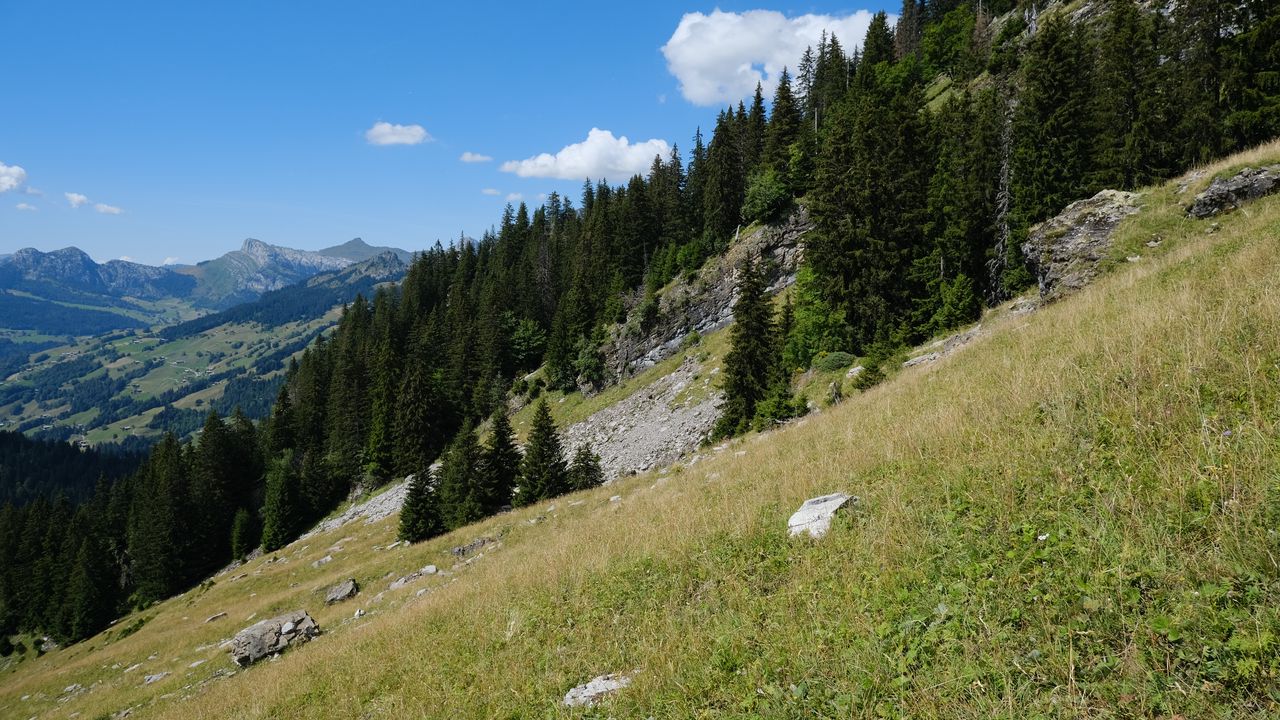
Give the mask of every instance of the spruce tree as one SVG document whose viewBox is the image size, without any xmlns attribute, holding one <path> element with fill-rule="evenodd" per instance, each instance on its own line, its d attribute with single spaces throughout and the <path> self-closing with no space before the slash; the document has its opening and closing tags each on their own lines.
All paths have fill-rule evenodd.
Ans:
<svg viewBox="0 0 1280 720">
<path fill-rule="evenodd" d="M 299 494 L 299 482 L 297 470 L 294 465 L 292 451 L 287 451 L 272 461 L 266 475 L 266 494 L 263 507 L 263 520 L 262 543 L 264 552 L 271 552 L 285 545 L 292 540 L 296 533 L 303 515 Z"/>
<path fill-rule="evenodd" d="M 734 322 L 730 330 L 730 349 L 723 362 L 723 385 L 725 397 L 720 416 L 714 427 L 713 436 L 719 438 L 735 436 L 749 429 L 756 413 L 756 405 L 765 398 L 777 360 L 769 302 L 765 292 L 763 272 L 758 263 L 748 260 L 739 268 L 738 299 L 734 306 Z"/>
<path fill-rule="evenodd" d="M 115 616 L 116 588 L 111 559 L 106 555 L 96 535 L 90 532 L 81 543 L 75 557 L 67 585 L 63 605 L 66 615 L 65 630 L 68 640 L 77 640 L 89 637 L 106 626 Z"/>
<path fill-rule="evenodd" d="M 410 481 L 400 515 L 398 530 L 398 539 L 405 542 L 416 543 L 433 537 L 443 532 L 444 528 L 434 487 L 434 482 L 431 470 L 425 469 L 414 474 Z"/>
<path fill-rule="evenodd" d="M 243 560 L 259 543 L 260 535 L 257 521 L 253 514 L 247 509 L 242 507 L 237 510 L 231 525 L 230 540 L 232 559 Z"/>
<path fill-rule="evenodd" d="M 446 528 L 452 529 L 466 525 L 486 516 L 481 477 L 481 452 L 473 426 L 467 421 L 458 433 L 443 456 L 438 478 L 437 493 L 440 511 Z"/>
<path fill-rule="evenodd" d="M 774 169 L 784 179 L 789 189 L 794 187 L 791 175 L 791 155 L 793 145 L 799 141 L 803 125 L 801 114 L 792 93 L 791 82 L 787 69 L 783 68 L 775 94 L 766 132 L 763 162 L 766 167 Z"/>
<path fill-rule="evenodd" d="M 514 495 L 514 490 L 519 481 L 522 454 L 516 443 L 513 429 L 504 407 L 497 407 L 492 416 L 490 435 L 483 451 L 482 460 L 482 472 L 484 489 L 483 498 L 484 514 L 493 514 L 512 504 Z"/>
<path fill-rule="evenodd" d="M 600 464 L 600 457 L 593 449 L 590 443 L 583 443 L 577 450 L 568 469 L 568 490 L 573 491 L 587 490 L 602 485 L 604 481 L 603 471 Z"/>
<path fill-rule="evenodd" d="M 537 405 L 521 465 L 521 478 L 517 504 L 522 506 L 560 495 L 568 490 L 567 468 L 559 435 L 545 397 Z"/>
</svg>

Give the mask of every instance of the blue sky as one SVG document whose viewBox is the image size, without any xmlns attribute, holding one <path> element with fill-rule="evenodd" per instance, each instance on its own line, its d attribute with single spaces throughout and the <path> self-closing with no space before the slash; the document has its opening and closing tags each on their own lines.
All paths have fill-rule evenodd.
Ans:
<svg viewBox="0 0 1280 720">
<path fill-rule="evenodd" d="M 668 142 L 687 152 L 695 126 L 708 131 L 718 109 L 762 77 L 767 84 L 821 26 L 842 27 L 846 49 L 879 3 L 857 6 L 821 3 L 789 6 L 652 2 L 549 7 L 545 4 L 261 2 L 0 2 L 0 21 L 6 53 L 0 102 L 0 254 L 31 245 L 44 251 L 75 244 L 100 261 L 123 256 L 153 264 L 204 260 L 238 247 L 245 237 L 312 250 L 360 236 L 372 244 L 418 249 L 465 234 L 478 235 L 497 220 L 510 194 L 536 205 L 542 193 L 557 191 L 577 199 L 585 172 L 624 183 L 629 168 Z M 483 162 L 462 162 L 464 152 L 492 158 Z"/>
</svg>

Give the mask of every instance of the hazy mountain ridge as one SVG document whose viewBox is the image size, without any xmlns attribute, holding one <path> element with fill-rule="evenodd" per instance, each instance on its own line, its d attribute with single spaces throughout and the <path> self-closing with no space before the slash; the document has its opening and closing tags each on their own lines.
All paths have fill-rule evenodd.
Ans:
<svg viewBox="0 0 1280 720">
<path fill-rule="evenodd" d="M 393 255 L 402 266 L 413 255 L 398 248 L 371 247 L 358 238 L 320 251 L 297 250 L 247 238 L 239 249 L 196 265 L 154 266 L 123 260 L 98 263 L 76 246 L 48 252 L 28 247 L 0 257 L 0 294 L 7 295 L 5 302 L 16 309 L 0 325 L 8 329 L 39 334 L 78 335 L 178 322 L 204 312 L 222 310 L 259 299 L 264 293 L 289 287 L 320 274 L 335 272 L 386 254 Z"/>
</svg>

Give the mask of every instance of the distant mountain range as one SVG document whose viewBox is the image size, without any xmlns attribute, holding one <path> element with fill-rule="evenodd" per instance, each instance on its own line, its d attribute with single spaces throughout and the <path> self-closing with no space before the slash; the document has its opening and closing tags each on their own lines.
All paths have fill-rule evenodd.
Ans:
<svg viewBox="0 0 1280 720">
<path fill-rule="evenodd" d="M 193 266 L 152 266 L 121 260 L 98 263 L 74 246 L 46 253 L 29 247 L 0 257 L 0 328 L 41 335 L 79 335 L 173 323 L 256 300 L 265 293 L 293 285 L 319 274 L 334 272 L 388 253 L 402 263 L 410 261 L 411 253 L 397 248 L 373 247 L 358 239 L 318 251 L 304 251 L 273 245 L 254 239 L 246 239 L 240 249 Z"/>
</svg>

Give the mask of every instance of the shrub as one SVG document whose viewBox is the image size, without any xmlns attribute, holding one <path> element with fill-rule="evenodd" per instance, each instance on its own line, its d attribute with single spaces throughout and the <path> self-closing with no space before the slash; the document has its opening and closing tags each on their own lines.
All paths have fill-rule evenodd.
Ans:
<svg viewBox="0 0 1280 720">
<path fill-rule="evenodd" d="M 773 168 L 769 168 L 752 176 L 746 192 L 742 210 L 743 220 L 747 222 L 775 222 L 783 217 L 791 205 L 791 195 L 783 180 Z"/>
<path fill-rule="evenodd" d="M 854 356 L 846 352 L 840 351 L 833 351 L 835 352 L 820 353 L 816 356 L 813 362 L 813 367 L 818 370 L 826 372 L 839 370 L 850 367 L 855 360 Z"/>
</svg>

